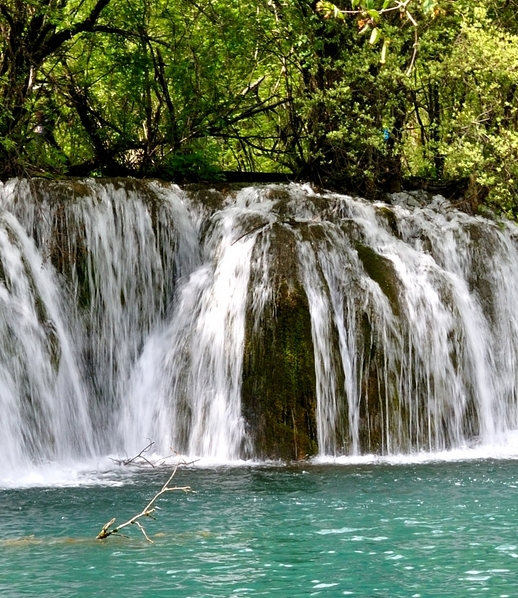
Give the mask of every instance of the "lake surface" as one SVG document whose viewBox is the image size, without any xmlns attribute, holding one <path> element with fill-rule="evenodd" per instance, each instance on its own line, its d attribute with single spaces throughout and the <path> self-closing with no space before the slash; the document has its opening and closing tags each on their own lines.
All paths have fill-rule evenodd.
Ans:
<svg viewBox="0 0 518 598">
<path fill-rule="evenodd" d="M 115 515 L 120 523 L 140 511 L 167 479 L 169 470 L 132 472 L 123 470 L 92 475 L 88 486 L 79 479 L 76 487 L 35 487 L 0 490 L 0 594 L 10 598 L 37 596 L 61 598 L 76 596 L 138 597 L 359 596 L 364 597 L 515 596 L 518 583 L 518 461 L 509 459 L 412 464 L 306 465 L 293 467 L 251 466 L 188 469 L 177 472 L 175 484 L 192 486 L 196 494 L 169 493 L 161 498 L 158 519 L 142 521 L 153 545 L 133 526 L 125 537 L 94 540 L 102 525 Z"/>
</svg>

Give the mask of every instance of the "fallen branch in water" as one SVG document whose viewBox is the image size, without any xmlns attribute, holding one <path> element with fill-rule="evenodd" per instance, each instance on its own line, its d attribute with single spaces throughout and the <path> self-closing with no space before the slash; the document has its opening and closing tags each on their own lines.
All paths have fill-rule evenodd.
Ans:
<svg viewBox="0 0 518 598">
<path fill-rule="evenodd" d="M 118 459 L 110 457 L 111 461 L 120 466 L 141 465 L 143 462 L 153 468 L 159 467 L 166 463 L 170 458 L 180 458 L 184 460 L 181 464 L 187 465 L 190 463 L 185 463 L 185 458 L 182 454 L 170 447 L 171 455 L 162 458 L 154 463 L 144 456 L 151 448 L 155 444 L 154 441 L 150 441 L 148 445 L 142 449 L 139 453 L 130 458 L 122 459 Z"/>
<path fill-rule="evenodd" d="M 109 458 L 118 465 L 122 465 L 127 466 L 133 464 L 139 460 L 142 460 L 155 469 L 155 465 L 149 461 L 145 456 L 144 458 L 144 453 L 148 452 L 154 444 L 153 440 L 149 444 L 136 455 L 130 458 L 126 459 L 117 459 Z"/>
<path fill-rule="evenodd" d="M 159 507 L 153 506 L 159 497 L 168 492 L 177 491 L 191 492 L 190 486 L 180 487 L 170 487 L 169 485 L 176 473 L 180 465 L 188 465 L 191 463 L 178 463 L 169 478 L 160 490 L 155 495 L 142 511 L 127 521 L 116 527 L 111 528 L 117 518 L 113 518 L 104 525 L 96 538 L 101 540 L 105 539 L 111 535 L 119 533 L 122 529 L 131 525 L 136 525 L 149 543 L 154 543 L 148 536 L 143 526 L 139 520 L 143 517 L 150 517 L 155 520 L 154 513 Z"/>
</svg>

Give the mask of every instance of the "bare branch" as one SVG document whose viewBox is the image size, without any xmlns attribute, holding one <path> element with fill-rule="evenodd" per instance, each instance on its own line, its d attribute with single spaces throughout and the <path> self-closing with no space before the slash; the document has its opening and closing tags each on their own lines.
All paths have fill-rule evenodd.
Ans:
<svg viewBox="0 0 518 598">
<path fill-rule="evenodd" d="M 143 455 L 150 450 L 150 449 L 154 444 L 154 442 L 150 442 L 149 444 L 136 455 L 130 458 L 126 459 L 111 459 L 115 464 L 127 466 L 141 459 L 154 468 L 156 466 L 152 463 L 145 457 Z"/>
<path fill-rule="evenodd" d="M 410 64 L 406 72 L 406 76 L 410 76 L 413 70 L 413 69 L 417 55 L 418 50 L 419 40 L 418 34 L 417 25 L 413 19 L 412 20 L 412 21 L 414 25 L 414 37 L 413 52 Z M 408 14 L 409 18 L 410 18 L 409 12 Z"/>
<path fill-rule="evenodd" d="M 190 492 L 191 490 L 190 486 L 176 487 L 170 487 L 169 485 L 174 477 L 180 465 L 189 465 L 190 463 L 181 462 L 177 464 L 168 479 L 162 487 L 148 503 L 142 511 L 127 521 L 116 527 L 110 529 L 117 519 L 113 518 L 104 525 L 96 537 L 96 539 L 105 539 L 111 535 L 119 533 L 122 529 L 131 525 L 136 525 L 142 533 L 148 542 L 153 543 L 146 532 L 139 520 L 143 517 L 150 517 L 154 520 L 154 514 L 158 507 L 154 505 L 158 498 L 167 492 L 177 491 Z"/>
</svg>

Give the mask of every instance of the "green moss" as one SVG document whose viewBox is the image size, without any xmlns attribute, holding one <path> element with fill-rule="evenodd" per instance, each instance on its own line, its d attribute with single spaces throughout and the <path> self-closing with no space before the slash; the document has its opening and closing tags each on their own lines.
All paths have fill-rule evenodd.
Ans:
<svg viewBox="0 0 518 598">
<path fill-rule="evenodd" d="M 192 183 L 185 186 L 185 190 L 188 192 L 189 196 L 192 200 L 201 204 L 210 210 L 217 210 L 222 209 L 229 197 L 229 195 L 235 195 L 239 188 L 239 186 L 226 184 L 227 183 L 215 183 L 209 187 L 205 184 Z"/>
<path fill-rule="evenodd" d="M 489 320 L 497 324 L 498 316 L 498 310 L 495 304 L 494 283 L 494 274 L 492 267 L 499 243 L 498 235 L 496 235 L 496 228 L 491 227 L 486 223 L 471 223 L 465 229 L 470 238 L 470 249 L 469 254 L 471 258 L 471 267 L 468 273 L 468 282 L 471 292 L 477 296 L 484 313 Z"/>
<path fill-rule="evenodd" d="M 380 400 L 379 378 L 376 366 L 376 345 L 374 341 L 372 325 L 368 316 L 365 312 L 362 316 L 359 328 L 362 334 L 360 342 L 364 359 L 359 360 L 362 366 L 361 379 L 363 381 L 361 390 L 360 411 L 359 441 L 361 453 L 380 453 L 383 446 L 383 404 Z"/>
<path fill-rule="evenodd" d="M 53 212 L 52 232 L 48 249 L 48 256 L 55 270 L 61 274 L 66 281 L 76 285 L 75 292 L 79 310 L 86 310 L 90 308 L 92 291 L 90 287 L 90 270 L 92 266 L 90 253 L 88 249 L 85 236 L 84 225 L 74 222 L 64 205 L 60 203 Z"/>
<path fill-rule="evenodd" d="M 256 456 L 263 458 L 302 459 L 317 453 L 316 412 L 316 384 L 310 313 L 306 295 L 297 277 L 297 262 L 293 234 L 285 227 L 276 224 L 272 232 L 273 275 L 274 294 L 273 301 L 266 306 L 256 326 L 253 313 L 249 313 L 247 321 L 242 393 L 243 412 L 250 429 Z"/>
<path fill-rule="evenodd" d="M 84 180 L 71 178 L 64 180 L 55 180 L 49 181 L 45 179 L 35 178 L 30 180 L 31 189 L 35 200 L 40 201 L 46 200 L 51 204 L 65 204 L 70 203 L 82 197 L 86 197 L 91 195 L 91 189 Z"/>
<path fill-rule="evenodd" d="M 394 315 L 399 316 L 400 314 L 399 298 L 400 292 L 398 278 L 391 261 L 377 253 L 369 247 L 360 243 L 356 243 L 355 248 L 366 272 L 372 280 L 376 281 L 389 301 Z"/>
<path fill-rule="evenodd" d="M 388 228 L 395 237 L 400 237 L 400 233 L 396 216 L 391 208 L 387 206 L 376 206 L 376 214 L 377 218 L 380 223 Z"/>
<path fill-rule="evenodd" d="M 396 360 L 391 363 L 385 352 L 386 346 L 384 342 L 380 342 L 378 334 L 373 326 L 368 313 L 363 313 L 361 320 L 358 324 L 358 330 L 362 332 L 358 345 L 364 357 L 360 361 L 362 369 L 359 375 L 362 381 L 360 407 L 360 427 L 359 440 L 361 452 L 366 453 L 386 454 L 390 450 L 408 450 L 411 446 L 411 441 L 406 431 L 410 430 L 410 416 L 406 404 L 401 399 L 398 388 L 398 383 L 401 364 Z M 399 443 L 396 447 L 393 442 Z"/>
</svg>

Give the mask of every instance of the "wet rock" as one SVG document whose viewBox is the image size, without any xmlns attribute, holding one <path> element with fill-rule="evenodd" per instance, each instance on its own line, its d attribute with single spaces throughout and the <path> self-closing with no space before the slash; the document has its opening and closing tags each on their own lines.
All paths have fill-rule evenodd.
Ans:
<svg viewBox="0 0 518 598">
<path fill-rule="evenodd" d="M 285 225 L 275 224 L 271 234 L 271 248 L 273 287 L 273 294 L 256 322 L 252 313 L 248 315 L 243 370 L 242 399 L 243 413 L 253 442 L 255 456 L 261 458 L 293 460 L 302 459 L 317 453 L 316 420 L 316 386 L 314 357 L 308 300 L 298 278 L 295 240 L 292 232 Z M 255 282 L 252 276 L 251 286 Z"/>
</svg>

